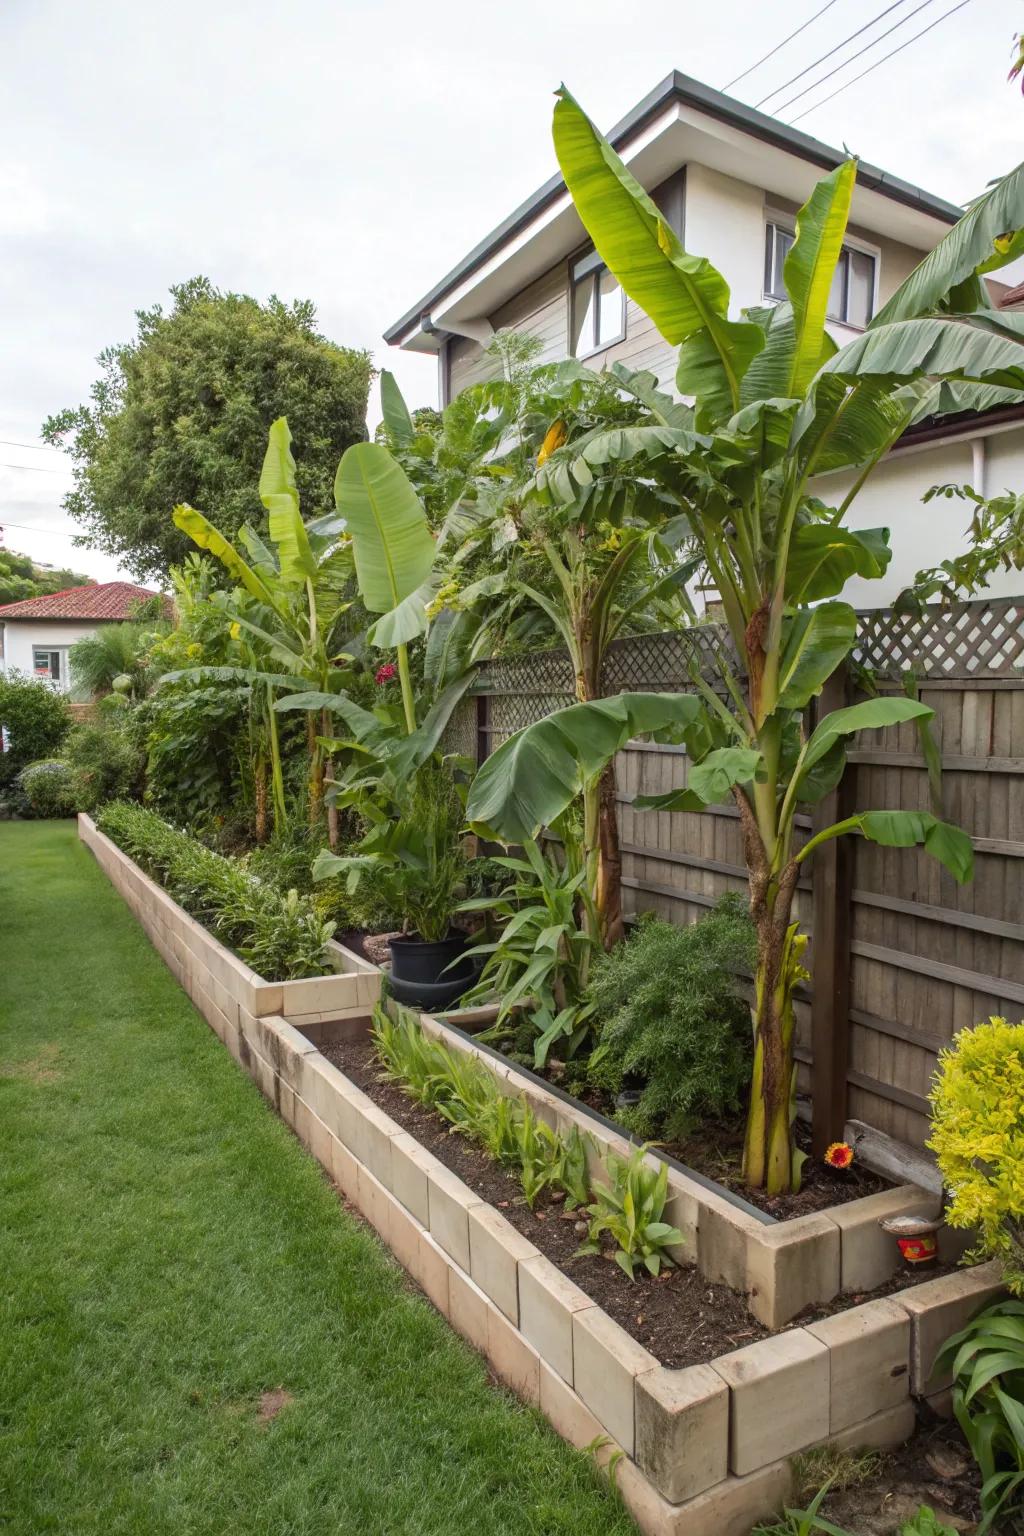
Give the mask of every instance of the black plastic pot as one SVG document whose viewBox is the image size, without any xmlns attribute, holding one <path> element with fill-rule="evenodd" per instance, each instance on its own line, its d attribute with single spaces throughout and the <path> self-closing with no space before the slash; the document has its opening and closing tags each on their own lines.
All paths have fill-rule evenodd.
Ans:
<svg viewBox="0 0 1024 1536">
<path fill-rule="evenodd" d="M 415 982 L 396 978 L 392 969 L 386 972 L 390 992 L 399 1003 L 429 1012 L 442 1011 L 452 1006 L 476 979 L 475 970 L 469 977 L 454 981 L 442 981 L 433 983 Z"/>
<path fill-rule="evenodd" d="M 466 947 L 466 935 L 452 931 L 445 940 L 433 942 L 424 941 L 415 935 L 391 939 L 392 976 L 399 983 L 405 982 L 416 985 L 468 985 L 473 978 L 473 966 L 470 958 L 458 965 L 453 965 Z"/>
</svg>

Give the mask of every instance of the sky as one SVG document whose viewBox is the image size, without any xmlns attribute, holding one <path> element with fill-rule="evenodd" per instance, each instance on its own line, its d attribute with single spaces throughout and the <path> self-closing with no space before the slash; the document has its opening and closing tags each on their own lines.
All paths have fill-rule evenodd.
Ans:
<svg viewBox="0 0 1024 1536">
<path fill-rule="evenodd" d="M 372 349 L 377 365 L 393 368 L 411 405 L 436 403 L 436 364 L 386 347 L 381 333 L 556 168 L 549 134 L 552 91 L 563 79 L 599 126 L 607 129 L 674 68 L 720 88 L 822 10 L 822 0 L 647 0 L 641 9 L 608 0 L 517 0 L 514 5 L 473 0 L 292 0 L 287 7 L 260 0 L 0 0 L 0 520 L 6 546 L 107 581 L 124 573 L 103 553 L 74 547 L 62 497 L 72 482 L 63 454 L 35 446 L 46 415 L 87 399 L 100 349 L 133 336 L 135 311 L 165 299 L 169 285 L 203 272 L 220 288 L 315 301 L 322 331 L 336 342 Z M 822 14 L 730 92 L 769 111 L 845 60 L 845 67 L 780 116 L 787 122 L 938 18 L 949 19 L 799 122 L 800 127 L 959 204 L 1024 158 L 1024 99 L 1006 80 L 1014 32 L 1024 27 L 1023 0 L 949 0 L 907 0 L 785 92 L 778 87 L 885 10 L 889 0 L 833 0 Z M 901 20 L 904 24 L 854 62 L 849 56 Z"/>
</svg>

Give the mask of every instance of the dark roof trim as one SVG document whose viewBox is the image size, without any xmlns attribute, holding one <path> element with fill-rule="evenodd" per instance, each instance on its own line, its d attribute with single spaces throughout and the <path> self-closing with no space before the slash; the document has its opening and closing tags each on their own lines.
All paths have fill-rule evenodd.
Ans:
<svg viewBox="0 0 1024 1536">
<path fill-rule="evenodd" d="M 845 158 L 843 153 L 678 71 L 673 71 L 611 130 L 607 138 L 619 151 L 671 102 L 681 102 L 829 171 Z M 477 245 L 410 310 L 384 333 L 385 342 L 399 344 L 441 297 L 466 278 L 564 192 L 564 180 L 557 172 Z M 961 217 L 963 210 L 875 167 L 862 162 L 858 171 L 858 183 L 906 205 L 951 224 Z"/>
<path fill-rule="evenodd" d="M 940 417 L 929 417 L 909 428 L 900 438 L 891 451 L 895 455 L 903 449 L 958 436 L 969 436 L 973 433 L 984 432 L 996 427 L 1024 422 L 1024 404 L 998 407 L 982 412 L 969 411 L 954 413 Z"/>
</svg>

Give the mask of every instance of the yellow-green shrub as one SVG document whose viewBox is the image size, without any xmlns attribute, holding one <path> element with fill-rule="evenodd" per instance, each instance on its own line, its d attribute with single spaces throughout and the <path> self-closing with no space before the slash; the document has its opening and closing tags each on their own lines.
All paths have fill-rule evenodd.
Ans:
<svg viewBox="0 0 1024 1536">
<path fill-rule="evenodd" d="M 940 1054 L 938 1074 L 932 1091 L 933 1125 L 929 1146 L 935 1151 L 943 1179 L 952 1197 L 946 1216 L 951 1226 L 978 1230 L 979 1240 L 971 1258 L 998 1258 L 1003 1261 L 1007 1285 L 1018 1295 L 1024 1295 L 1024 1022 L 1013 1024 L 998 1016 L 986 1023 L 956 1034 L 951 1048 Z"/>
</svg>

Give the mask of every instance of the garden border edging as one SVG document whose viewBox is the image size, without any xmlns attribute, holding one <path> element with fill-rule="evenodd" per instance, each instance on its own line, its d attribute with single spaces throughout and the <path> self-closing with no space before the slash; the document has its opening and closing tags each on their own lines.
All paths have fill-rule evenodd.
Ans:
<svg viewBox="0 0 1024 1536">
<path fill-rule="evenodd" d="M 646 1536 L 746 1536 L 752 1524 L 777 1510 L 793 1489 L 789 1457 L 819 1442 L 863 1448 L 900 1444 L 915 1427 L 914 1393 L 936 1398 L 947 1384 L 928 1376 L 936 1345 L 1000 1291 L 995 1265 L 942 1277 L 884 1301 L 875 1301 L 683 1370 L 667 1370 L 489 1205 L 433 1156 L 322 1055 L 312 1038 L 364 1029 L 369 1007 L 352 1002 L 346 1012 L 303 1008 L 290 1018 L 235 1002 L 234 1018 L 220 1006 L 232 979 L 262 1003 L 305 982 L 268 986 L 220 946 L 83 816 L 79 833 L 211 1026 L 275 1107 L 437 1307 L 516 1393 L 540 1407 L 563 1438 L 613 1464 L 617 1486 Z M 348 984 L 377 980 L 354 972 L 322 980 Z"/>
</svg>

